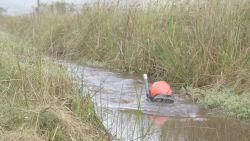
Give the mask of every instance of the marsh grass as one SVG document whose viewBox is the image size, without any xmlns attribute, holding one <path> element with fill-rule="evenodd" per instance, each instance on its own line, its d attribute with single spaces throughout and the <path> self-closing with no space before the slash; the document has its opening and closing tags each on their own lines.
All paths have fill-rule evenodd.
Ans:
<svg viewBox="0 0 250 141">
<path fill-rule="evenodd" d="M 27 42 L 21 39 L 12 36 L 6 33 L 0 33 L 0 69 L 0 104 L 1 109 L 0 114 L 0 140 L 6 141 L 9 140 L 49 140 L 53 141 L 70 140 L 108 140 L 110 137 L 103 125 L 99 122 L 91 104 L 90 98 L 84 96 L 78 92 L 79 87 L 73 80 L 64 68 L 42 58 L 42 53 Z"/>
<path fill-rule="evenodd" d="M 215 113 L 218 113 L 226 115 L 230 117 L 232 117 L 240 119 L 249 120 L 250 116 L 250 110 L 249 106 L 250 102 L 250 93 L 244 93 L 240 95 L 235 94 L 234 90 L 229 88 L 221 88 L 220 90 L 208 89 L 196 89 L 189 87 L 187 89 L 187 93 L 190 94 L 194 101 L 195 101 L 204 105 L 208 108 L 210 109 L 214 109 Z"/>
<path fill-rule="evenodd" d="M 137 73 L 148 72 L 155 80 L 164 79 L 176 83 L 180 83 L 184 85 L 193 85 L 194 87 L 211 86 L 215 84 L 226 85 L 233 87 L 239 93 L 249 90 L 249 58 L 250 54 L 249 47 L 249 26 L 249 16 L 250 6 L 249 1 L 244 1 L 222 0 L 217 1 L 213 0 L 177 1 L 170 1 L 166 3 L 159 1 L 147 4 L 142 7 L 138 4 L 128 6 L 120 5 L 117 3 L 105 3 L 99 2 L 92 5 L 84 5 L 80 13 L 66 13 L 66 14 L 43 12 L 39 14 L 35 14 L 23 16 L 15 16 L 9 20 L 8 27 L 26 39 L 30 39 L 33 44 L 40 46 L 40 49 L 54 56 L 75 60 L 91 60 L 104 63 L 124 71 L 132 71 Z"/>
<path fill-rule="evenodd" d="M 34 46 L 29 51 L 34 50 L 41 53 L 49 54 L 54 57 L 58 57 L 84 63 L 88 60 L 92 62 L 100 62 L 113 68 L 118 68 L 123 71 L 132 71 L 138 73 L 147 73 L 156 80 L 163 79 L 175 83 L 179 83 L 185 86 L 190 85 L 193 87 L 211 87 L 219 91 L 224 85 L 233 88 L 233 95 L 240 94 L 244 95 L 249 90 L 250 80 L 250 52 L 249 48 L 250 28 L 249 21 L 250 5 L 249 1 L 217 0 L 200 0 L 182 2 L 170 0 L 169 3 L 165 4 L 155 2 L 148 5 L 143 8 L 137 5 L 131 5 L 128 7 L 117 4 L 98 3 L 91 5 L 85 5 L 80 13 L 55 13 L 50 11 L 11 17 L 7 17 L 3 23 L 13 34 L 14 32 Z M 51 90 L 54 98 L 59 94 L 68 99 L 66 93 L 73 93 L 68 87 L 72 88 L 70 83 L 66 83 L 64 72 L 59 78 L 58 69 L 52 69 L 52 74 L 49 78 L 55 78 L 56 82 L 49 79 L 45 81 L 42 74 L 42 69 L 35 70 L 35 78 L 29 76 L 32 69 L 32 65 L 43 67 L 41 58 L 38 64 L 28 61 L 29 64 L 25 68 L 30 68 L 19 76 L 27 76 L 28 81 L 40 83 L 33 85 L 39 87 L 42 83 L 42 88 L 32 87 L 27 88 L 43 93 Z M 243 115 L 236 110 L 238 108 L 228 107 L 231 103 L 217 105 L 205 98 L 203 103 L 208 105 L 214 105 L 225 108 L 227 112 L 235 111 L 230 115 L 240 118 L 249 118 L 248 111 L 243 110 Z M 79 109 L 85 109 L 78 98 L 73 106 L 76 112 L 79 117 L 86 115 Z M 23 95 L 22 105 L 30 106 L 30 102 L 25 99 L 26 95 Z M 53 138 L 55 134 L 45 131 L 44 134 L 49 138 Z M 139 111 L 137 114 L 138 122 L 141 123 L 142 114 Z M 56 134 L 59 127 L 52 124 L 54 132 Z M 17 69 L 20 66 L 26 66 L 22 63 L 17 63 Z M 58 124 L 58 117 L 51 121 Z M 63 86 L 56 86 L 58 82 L 63 82 Z M 227 95 L 221 94 L 225 101 L 228 97 Z M 50 98 L 45 97 L 46 103 L 50 101 Z M 31 86 L 26 81 L 24 86 Z M 144 136 L 144 129 L 143 129 L 140 135 Z M 249 110 L 245 104 L 243 107 Z M 33 96 L 34 102 L 37 98 Z M 47 89 L 48 84 L 51 89 Z M 235 99 L 230 97 L 230 101 Z M 56 112 L 52 110 L 52 115 Z M 45 112 L 45 116 L 49 113 Z M 68 101 L 75 101 L 71 99 Z"/>
</svg>

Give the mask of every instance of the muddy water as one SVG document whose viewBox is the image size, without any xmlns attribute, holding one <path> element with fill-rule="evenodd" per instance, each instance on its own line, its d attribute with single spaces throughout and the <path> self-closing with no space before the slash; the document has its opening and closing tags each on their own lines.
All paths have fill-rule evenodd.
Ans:
<svg viewBox="0 0 250 141">
<path fill-rule="evenodd" d="M 98 115 L 102 120 L 107 129 L 114 135 L 114 140 L 139 140 L 166 141 L 164 140 L 173 141 L 250 141 L 250 127 L 246 124 L 242 123 L 237 120 L 209 116 L 209 111 L 206 110 L 199 105 L 195 104 L 188 98 L 184 95 L 182 95 L 176 91 L 175 96 L 176 102 L 172 104 L 154 103 L 147 101 L 145 95 L 145 90 L 143 86 L 143 82 L 141 78 L 137 76 L 132 76 L 111 72 L 104 69 L 81 66 L 64 62 L 60 62 L 67 66 L 69 71 L 76 77 L 83 80 L 83 84 L 87 86 L 84 92 L 88 92 L 93 95 L 93 100 L 96 105 L 96 110 Z"/>
</svg>

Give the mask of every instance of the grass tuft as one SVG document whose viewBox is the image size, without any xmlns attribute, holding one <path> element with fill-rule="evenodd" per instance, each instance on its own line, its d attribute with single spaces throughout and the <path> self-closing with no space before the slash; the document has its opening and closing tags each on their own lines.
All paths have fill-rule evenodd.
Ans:
<svg viewBox="0 0 250 141">
<path fill-rule="evenodd" d="M 250 101 L 250 93 L 244 93 L 240 95 L 235 94 L 234 90 L 227 88 L 223 88 L 219 90 L 213 91 L 215 90 L 210 90 L 194 89 L 190 87 L 186 90 L 188 90 L 188 92 L 193 98 L 195 100 L 199 103 L 200 103 L 206 106 L 207 108 L 214 109 L 217 111 L 222 111 L 227 116 L 246 120 L 250 119 L 250 111 L 249 107 Z"/>
<path fill-rule="evenodd" d="M 0 88 L 0 106 L 2 110 L 0 112 L 0 140 L 46 140 L 50 141 L 73 140 L 108 140 L 110 136 L 107 131 L 100 122 L 93 110 L 92 102 L 89 97 L 79 96 L 78 90 L 79 86 L 74 81 L 68 73 L 66 69 L 47 60 L 44 60 L 41 52 L 30 44 L 22 40 L 5 33 L 1 33 L 0 36 Z M 79 105 L 76 107 L 72 105 Z"/>
</svg>

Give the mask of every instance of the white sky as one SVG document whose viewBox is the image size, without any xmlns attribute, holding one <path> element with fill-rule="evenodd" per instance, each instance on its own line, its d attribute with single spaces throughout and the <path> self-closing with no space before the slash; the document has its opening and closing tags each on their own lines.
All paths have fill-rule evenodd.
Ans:
<svg viewBox="0 0 250 141">
<path fill-rule="evenodd" d="M 7 10 L 7 14 L 12 15 L 28 13 L 32 11 L 35 6 L 36 8 L 37 2 L 37 0 L 0 0 L 0 7 L 3 8 Z M 40 0 L 41 3 L 50 3 L 58 1 L 61 1 L 69 3 L 73 3 L 78 6 L 80 6 L 85 3 L 93 3 L 99 1 L 99 0 Z M 130 3 L 137 2 L 143 3 L 147 3 L 152 0 L 123 0 L 119 1 L 121 2 L 126 5 Z M 104 2 L 111 1 L 117 1 L 119 0 L 100 0 L 102 1 L 106 1 Z"/>
<path fill-rule="evenodd" d="M 28 13 L 32 11 L 32 7 L 36 7 L 37 0 L 0 0 L 0 7 L 1 7 L 7 10 L 7 14 L 11 14 L 12 15 L 17 14 L 21 14 Z M 83 4 L 84 2 L 88 2 L 91 0 L 40 0 L 41 3 L 49 3 L 58 1 L 62 1 L 76 4 L 77 5 Z"/>
</svg>

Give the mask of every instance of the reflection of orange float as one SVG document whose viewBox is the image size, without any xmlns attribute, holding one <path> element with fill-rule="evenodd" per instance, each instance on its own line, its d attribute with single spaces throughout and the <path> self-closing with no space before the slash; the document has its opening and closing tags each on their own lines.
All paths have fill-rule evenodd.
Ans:
<svg viewBox="0 0 250 141">
<path fill-rule="evenodd" d="M 154 124 L 156 124 L 158 126 L 162 126 L 168 121 L 168 117 L 158 116 L 149 116 L 150 120 L 154 122 Z"/>
<path fill-rule="evenodd" d="M 163 81 L 154 82 L 149 89 L 149 86 L 148 81 L 147 74 L 142 75 L 144 76 L 145 85 L 147 98 L 152 101 L 158 101 L 162 102 L 173 103 L 174 101 L 173 94 L 172 90 L 170 86 L 167 82 Z"/>
</svg>

